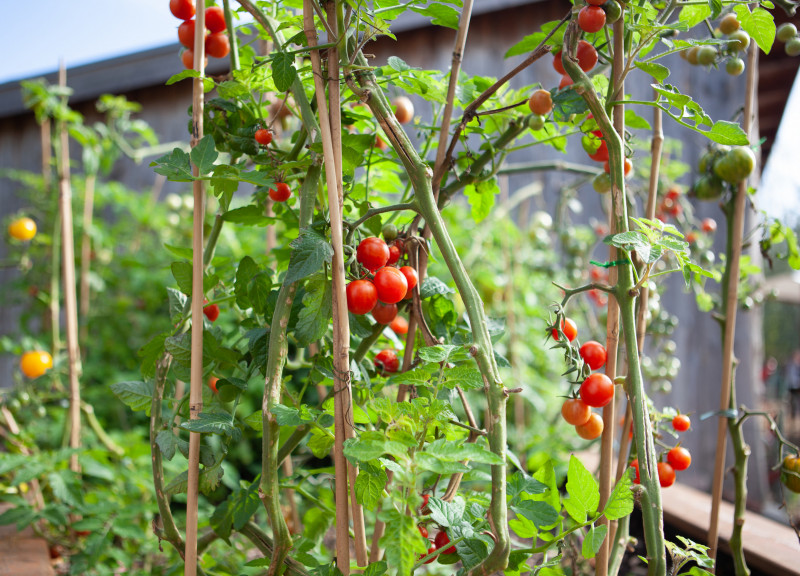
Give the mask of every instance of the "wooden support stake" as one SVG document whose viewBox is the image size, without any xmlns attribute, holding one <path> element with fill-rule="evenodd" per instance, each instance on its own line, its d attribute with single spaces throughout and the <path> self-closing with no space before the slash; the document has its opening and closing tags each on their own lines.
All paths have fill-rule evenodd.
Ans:
<svg viewBox="0 0 800 576">
<path fill-rule="evenodd" d="M 738 285 L 744 226 L 745 208 L 747 200 L 747 178 L 739 183 L 734 203 L 732 251 L 730 255 L 727 292 L 727 299 L 725 303 L 725 329 L 723 345 L 722 376 L 719 408 L 722 412 L 729 409 L 733 371 L 735 328 L 738 305 Z M 709 557 L 715 560 L 718 547 L 719 525 L 719 513 L 724 480 L 728 422 L 726 416 L 718 416 L 717 442 L 712 491 L 712 505 L 708 537 Z M 750 138 L 752 129 L 756 95 L 758 47 L 755 43 L 751 43 L 747 67 L 743 129 Z"/>
<path fill-rule="evenodd" d="M 72 192 L 70 178 L 69 153 L 69 134 L 64 122 L 60 122 L 58 126 L 60 142 L 60 150 L 58 170 L 59 184 L 59 212 L 61 216 L 62 268 L 62 282 L 64 289 L 64 305 L 66 320 L 66 337 L 68 360 L 68 371 L 70 398 L 69 411 L 70 432 L 69 437 L 69 447 L 73 449 L 80 448 L 81 443 L 80 434 L 81 430 L 80 387 L 79 381 L 80 363 L 78 342 L 77 307 L 72 206 Z M 73 453 L 70 457 L 70 469 L 75 472 L 80 472 L 78 453 Z M 63 60 L 59 70 L 59 86 L 66 88 L 66 71 Z"/>
<path fill-rule="evenodd" d="M 193 259 L 191 315 L 192 322 L 191 339 L 190 390 L 189 395 L 190 419 L 197 419 L 203 408 L 202 398 L 203 376 L 203 320 L 204 232 L 205 196 L 202 181 L 196 179 L 193 183 Z M 190 432 L 188 466 L 188 477 L 184 576 L 196 576 L 198 567 L 197 548 L 199 469 L 199 462 L 201 437 L 199 433 Z M 199 76 L 193 79 L 192 133 L 191 146 L 195 147 L 203 135 L 204 85 L 203 80 L 205 56 L 205 14 L 203 10 L 197 10 L 195 22 L 194 68 L 200 72 Z M 199 177 L 199 168 L 194 164 L 192 173 Z"/>
<path fill-rule="evenodd" d="M 81 244 L 80 302 L 80 337 L 79 342 L 85 345 L 88 337 L 88 324 L 90 305 L 90 293 L 89 278 L 91 262 L 91 233 L 93 222 L 93 208 L 96 173 L 91 173 L 86 175 L 84 194 L 84 204 L 82 225 L 83 229 Z"/>
<path fill-rule="evenodd" d="M 310 54 L 315 83 L 315 95 L 317 100 L 328 194 L 329 214 L 334 255 L 331 268 L 333 287 L 333 342 L 335 379 L 334 384 L 335 439 L 334 448 L 336 515 L 336 558 L 337 566 L 344 576 L 350 575 L 349 513 L 348 506 L 348 464 L 343 452 L 343 445 L 348 433 L 348 428 L 352 428 L 352 402 L 349 363 L 349 350 L 350 332 L 345 287 L 345 276 L 343 250 L 342 218 L 339 196 L 341 181 L 337 174 L 337 153 L 333 147 L 337 145 L 333 140 L 324 79 L 318 50 L 312 50 Z M 318 46 L 317 34 L 313 18 L 313 8 L 310 0 L 304 0 L 304 29 L 310 48 Z"/>
</svg>

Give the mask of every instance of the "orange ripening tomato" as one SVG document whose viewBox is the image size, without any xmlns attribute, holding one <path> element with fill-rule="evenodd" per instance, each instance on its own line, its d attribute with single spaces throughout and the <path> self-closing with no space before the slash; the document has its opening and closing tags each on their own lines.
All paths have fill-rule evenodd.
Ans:
<svg viewBox="0 0 800 576">
<path fill-rule="evenodd" d="M 593 440 L 601 436 L 604 428 L 603 418 L 598 413 L 592 413 L 588 421 L 584 424 L 575 427 L 578 435 L 582 438 L 588 440 Z"/>
<path fill-rule="evenodd" d="M 37 230 L 37 226 L 34 220 L 28 217 L 24 217 L 15 220 L 9 225 L 8 230 L 9 235 L 14 238 L 21 241 L 28 241 L 35 237 Z"/>
<path fill-rule="evenodd" d="M 407 320 L 403 316 L 398 316 L 390 323 L 390 328 L 397 334 L 407 334 L 409 329 L 409 325 Z"/>
<path fill-rule="evenodd" d="M 579 426 L 585 424 L 590 420 L 592 413 L 591 408 L 580 399 L 578 398 L 572 398 L 565 401 L 561 409 L 562 416 L 567 423 L 575 426 Z"/>
<path fill-rule="evenodd" d="M 24 375 L 29 378 L 34 379 L 39 377 L 46 373 L 53 365 L 53 361 L 51 355 L 45 351 L 30 351 L 23 354 L 20 361 L 20 368 Z"/>
</svg>

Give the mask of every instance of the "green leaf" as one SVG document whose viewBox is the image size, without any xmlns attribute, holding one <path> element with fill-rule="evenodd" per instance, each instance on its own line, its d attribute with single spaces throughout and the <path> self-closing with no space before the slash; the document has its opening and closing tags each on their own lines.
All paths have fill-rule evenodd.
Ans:
<svg viewBox="0 0 800 576">
<path fill-rule="evenodd" d="M 222 478 L 224 474 L 224 470 L 221 465 L 215 465 L 209 468 L 204 468 L 201 472 L 199 478 L 199 491 L 203 494 L 208 495 L 214 491 L 219 487 Z"/>
<path fill-rule="evenodd" d="M 355 485 L 355 490 L 357 501 L 368 509 L 375 509 L 381 498 L 388 479 L 386 472 L 377 466 L 364 465 L 359 471 Z"/>
<path fill-rule="evenodd" d="M 404 72 L 417 69 L 410 66 L 402 59 L 396 56 L 390 56 L 387 60 L 387 65 L 397 72 Z"/>
<path fill-rule="evenodd" d="M 607 519 L 612 521 L 629 515 L 633 510 L 634 502 L 633 493 L 631 489 L 632 484 L 631 477 L 633 471 L 629 469 L 629 473 L 623 474 L 619 481 L 618 481 L 607 502 L 603 512 Z"/>
<path fill-rule="evenodd" d="M 507 492 L 510 497 L 512 502 L 516 502 L 522 494 L 543 494 L 548 490 L 547 486 L 535 478 L 528 476 L 519 470 L 511 476 L 507 483 Z"/>
<path fill-rule="evenodd" d="M 459 347 L 451 345 L 438 345 L 418 349 L 418 353 L 421 359 L 427 362 L 434 362 L 438 363 L 447 361 L 451 354 Z"/>
<path fill-rule="evenodd" d="M 170 430 L 162 430 L 157 436 L 155 441 L 159 448 L 163 457 L 164 458 L 169 461 L 174 457 L 177 446 L 177 440 L 175 434 Z"/>
<path fill-rule="evenodd" d="M 110 385 L 112 392 L 125 404 L 134 411 L 144 410 L 149 417 L 154 388 L 152 382 L 133 381 L 115 383 Z"/>
<path fill-rule="evenodd" d="M 558 511 L 545 501 L 523 500 L 518 504 L 510 508 L 519 515 L 533 522 L 536 527 L 542 529 L 555 523 L 559 517 Z"/>
<path fill-rule="evenodd" d="M 700 4 L 696 5 L 685 6 L 681 8 L 679 20 L 687 24 L 688 28 L 692 28 L 707 18 L 711 16 L 711 8 L 707 5 Z"/>
<path fill-rule="evenodd" d="M 742 27 L 758 45 L 764 53 L 769 54 L 775 39 L 776 31 L 773 14 L 758 6 L 751 12 L 746 4 L 735 4 L 734 10 Z"/>
<path fill-rule="evenodd" d="M 179 148 L 174 148 L 171 153 L 161 156 L 149 165 L 154 168 L 155 172 L 168 178 L 169 180 L 177 182 L 190 182 L 194 180 L 189 156 L 186 152 Z"/>
<path fill-rule="evenodd" d="M 251 256 L 244 256 L 240 262 L 237 268 L 234 285 L 234 293 L 237 306 L 242 310 L 246 310 L 252 306 L 248 291 L 248 289 L 251 279 L 261 270 Z"/>
<path fill-rule="evenodd" d="M 471 207 L 471 215 L 475 223 L 480 223 L 488 216 L 495 203 L 495 197 L 500 191 L 499 187 L 495 179 L 481 181 L 474 185 L 470 185 L 465 188 L 464 193 L 468 200 Z"/>
<path fill-rule="evenodd" d="M 235 426 L 232 416 L 226 413 L 215 413 L 201 412 L 196 419 L 183 421 L 180 426 L 181 429 L 193 432 L 214 434 L 221 435 L 232 438 L 235 442 L 241 437 L 241 430 Z"/>
<path fill-rule="evenodd" d="M 626 108 L 625 113 L 625 126 L 632 129 L 652 130 L 650 123 L 645 119 L 638 115 L 635 111 L 630 108 Z"/>
<path fill-rule="evenodd" d="M 660 82 L 663 82 L 670 74 L 670 70 L 665 66 L 652 62 L 641 62 L 637 61 L 635 64 L 637 68 L 648 74 Z"/>
<path fill-rule="evenodd" d="M 192 262 L 180 261 L 171 263 L 171 270 L 181 292 L 191 298 L 193 281 L 192 272 Z"/>
<path fill-rule="evenodd" d="M 215 146 L 214 138 L 210 135 L 205 135 L 192 149 L 190 153 L 191 160 L 198 169 L 200 175 L 206 175 L 211 171 L 218 156 Z"/>
<path fill-rule="evenodd" d="M 425 386 L 429 384 L 437 368 L 423 365 L 412 370 L 394 375 L 387 381 L 387 385 L 398 385 L 403 384 L 411 386 Z"/>
<path fill-rule="evenodd" d="M 455 290 L 451 288 L 434 276 L 426 276 L 420 288 L 420 298 L 423 300 L 435 295 L 445 295 L 455 293 Z"/>
<path fill-rule="evenodd" d="M 297 323 L 295 327 L 295 336 L 300 347 L 307 347 L 310 343 L 322 338 L 327 331 L 332 315 L 332 287 L 325 274 L 321 272 L 311 276 L 307 281 L 305 287 L 306 291 L 302 299 L 302 308 L 299 313 Z"/>
<path fill-rule="evenodd" d="M 266 226 L 274 222 L 276 218 L 264 216 L 263 209 L 253 205 L 249 205 L 242 207 L 227 211 L 222 217 L 224 221 L 253 226 Z"/>
<path fill-rule="evenodd" d="M 415 517 L 410 515 L 402 514 L 393 508 L 383 510 L 379 514 L 379 519 L 383 521 L 386 527 L 385 532 L 379 543 L 386 550 L 385 557 L 387 564 L 396 570 L 396 574 L 412 574 L 414 565 L 419 555 L 427 553 L 417 527 Z"/>
<path fill-rule="evenodd" d="M 317 458 L 322 458 L 329 454 L 334 443 L 334 437 L 316 428 L 311 431 L 311 437 L 307 444 L 308 447 Z"/>
<path fill-rule="evenodd" d="M 150 378 L 154 376 L 156 368 L 156 364 L 160 358 L 164 350 L 164 343 L 168 333 L 165 332 L 156 336 L 141 348 L 138 353 L 142 359 L 141 366 L 141 373 L 144 378 Z"/>
<path fill-rule="evenodd" d="M 38 515 L 36 511 L 30 507 L 24 506 L 18 506 L 9 509 L 0 514 L 0 526 L 15 524 L 20 532 L 36 520 Z"/>
<path fill-rule="evenodd" d="M 444 385 L 451 390 L 458 386 L 465 390 L 479 389 L 483 388 L 484 384 L 482 376 L 477 367 L 465 365 L 461 365 L 453 368 L 444 368 Z"/>
<path fill-rule="evenodd" d="M 489 546 L 487 542 L 480 538 L 468 538 L 456 544 L 456 549 L 465 569 L 469 570 L 479 564 L 488 556 L 489 550 Z"/>
<path fill-rule="evenodd" d="M 269 411 L 274 415 L 279 426 L 288 426 L 295 427 L 305 423 L 313 423 L 316 419 L 316 415 L 310 410 L 308 406 L 304 404 L 299 408 L 290 407 L 279 404 L 275 404 Z"/>
<path fill-rule="evenodd" d="M 708 139 L 720 144 L 729 145 L 748 145 L 749 141 L 745 132 L 738 124 L 727 121 L 716 121 L 713 125 L 710 131 L 701 131 Z"/>
<path fill-rule="evenodd" d="M 584 558 L 590 559 L 595 557 L 607 535 L 608 526 L 604 523 L 603 525 L 593 526 L 588 530 L 583 542 L 582 549 L 582 554 Z"/>
<path fill-rule="evenodd" d="M 387 563 L 382 560 L 375 563 L 371 563 L 364 572 L 362 576 L 382 576 L 386 574 L 388 569 Z"/>
<path fill-rule="evenodd" d="M 326 238 L 314 230 L 306 229 L 291 244 L 293 249 L 288 270 L 284 282 L 291 283 L 307 277 L 322 269 L 323 265 L 332 261 L 333 250 Z"/>
<path fill-rule="evenodd" d="M 271 62 L 272 78 L 278 92 L 287 92 L 297 77 L 297 71 L 295 67 L 295 59 L 293 55 L 282 52 L 276 52 Z"/>
<path fill-rule="evenodd" d="M 420 14 L 431 18 L 431 23 L 435 26 L 442 26 L 457 30 L 459 23 L 459 13 L 452 7 L 437 3 L 434 3 L 427 7 L 421 8 L 411 5 L 411 10 Z"/>
<path fill-rule="evenodd" d="M 574 455 L 571 455 L 569 464 L 566 488 L 570 498 L 563 500 L 564 506 L 571 517 L 577 522 L 584 523 L 587 519 L 587 515 L 593 515 L 597 510 L 599 502 L 599 490 L 597 482 L 593 476 Z"/>
</svg>

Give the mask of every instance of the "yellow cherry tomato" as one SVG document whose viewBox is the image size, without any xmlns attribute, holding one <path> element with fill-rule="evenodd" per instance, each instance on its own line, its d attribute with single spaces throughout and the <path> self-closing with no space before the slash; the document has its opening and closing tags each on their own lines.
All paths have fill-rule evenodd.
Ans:
<svg viewBox="0 0 800 576">
<path fill-rule="evenodd" d="M 20 367 L 24 375 L 32 379 L 37 378 L 45 374 L 48 369 L 52 368 L 53 364 L 52 357 L 48 352 L 42 351 L 30 351 L 22 355 Z"/>
<path fill-rule="evenodd" d="M 8 228 L 8 232 L 10 236 L 21 241 L 29 241 L 36 235 L 37 229 L 36 223 L 30 218 L 24 217 L 16 220 L 11 223 Z"/>
</svg>

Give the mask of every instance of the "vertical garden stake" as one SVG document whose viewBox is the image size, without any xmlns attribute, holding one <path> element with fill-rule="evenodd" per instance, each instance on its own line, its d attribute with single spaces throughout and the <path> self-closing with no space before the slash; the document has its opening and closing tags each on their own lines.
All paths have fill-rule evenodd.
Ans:
<svg viewBox="0 0 800 576">
<path fill-rule="evenodd" d="M 65 120 L 60 120 L 58 126 L 60 149 L 58 170 L 59 184 L 59 211 L 61 216 L 62 248 L 62 269 L 64 292 L 64 300 L 70 398 L 69 413 L 69 447 L 74 450 L 80 448 L 81 417 L 79 376 L 80 366 L 78 340 L 76 287 L 72 205 L 72 192 L 70 180 L 69 153 L 69 137 Z M 70 456 L 70 469 L 75 472 L 79 472 L 80 468 L 77 451 Z M 59 72 L 59 85 L 66 89 L 66 70 L 62 60 Z"/>
<path fill-rule="evenodd" d="M 203 408 L 202 398 L 203 360 L 203 288 L 204 266 L 203 258 L 204 242 L 204 223 L 205 201 L 202 180 L 194 180 L 193 185 L 193 234 L 192 238 L 193 254 L 191 315 L 192 324 L 191 337 L 190 391 L 189 402 L 191 419 L 197 419 Z M 190 432 L 188 470 L 185 557 L 184 576 L 195 576 L 197 572 L 197 540 L 200 434 L 196 432 Z M 191 145 L 193 149 L 203 136 L 204 83 L 203 79 L 205 55 L 204 39 L 205 35 L 205 14 L 203 9 L 197 11 L 195 23 L 194 68 L 200 73 L 193 80 L 192 132 Z M 199 177 L 199 168 L 194 164 L 192 173 Z"/>
<path fill-rule="evenodd" d="M 745 207 L 747 199 L 747 178 L 739 183 L 734 200 L 732 228 L 732 241 L 729 259 L 726 263 L 726 271 L 728 278 L 724 320 L 725 329 L 723 343 L 722 376 L 720 398 L 720 411 L 725 411 L 729 409 L 734 366 L 734 356 L 733 352 L 738 298 L 739 273 L 744 225 Z M 712 491 L 712 505 L 708 537 L 709 557 L 715 560 L 718 547 L 718 527 L 719 513 L 724 477 L 728 418 L 721 414 L 718 423 L 716 455 Z M 752 118 L 755 108 L 755 89 L 756 83 L 758 48 L 755 43 L 751 43 L 747 67 L 743 128 L 749 139 L 753 125 Z"/>
<path fill-rule="evenodd" d="M 331 272 L 333 284 L 333 337 L 335 437 L 334 451 L 336 514 L 336 552 L 337 566 L 344 576 L 348 576 L 350 572 L 349 516 L 348 505 L 348 464 L 343 452 L 343 444 L 352 425 L 348 420 L 352 418 L 352 404 L 349 365 L 349 349 L 350 331 L 345 289 L 345 276 L 343 252 L 342 219 L 338 191 L 342 181 L 337 176 L 336 154 L 331 131 L 331 123 L 325 97 L 325 84 L 318 50 L 312 50 L 310 54 L 314 77 L 322 140 L 328 196 L 331 237 L 334 252 Z M 310 0 L 304 0 L 304 31 L 310 48 L 315 48 L 318 43 L 313 17 L 313 9 Z M 340 106 L 337 99 L 334 107 Z"/>
</svg>

